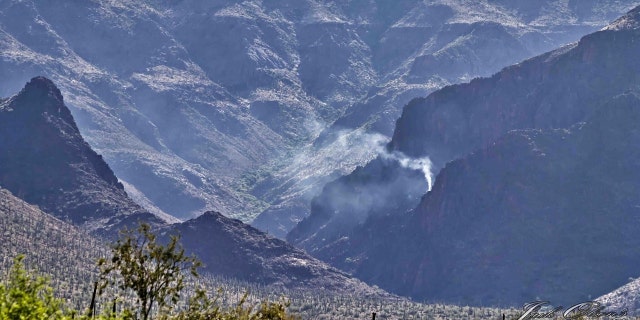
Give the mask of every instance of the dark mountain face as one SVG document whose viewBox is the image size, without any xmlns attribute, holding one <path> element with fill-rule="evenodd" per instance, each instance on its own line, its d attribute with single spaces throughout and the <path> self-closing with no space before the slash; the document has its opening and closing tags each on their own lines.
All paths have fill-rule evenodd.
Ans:
<svg viewBox="0 0 640 320">
<path fill-rule="evenodd" d="M 639 177 L 635 174 L 638 138 L 634 120 L 637 116 L 638 60 L 638 7 L 603 30 L 584 37 L 580 42 L 509 67 L 492 77 L 442 89 L 423 99 L 416 99 L 406 106 L 389 147 L 393 151 L 413 157 L 430 156 L 436 169 L 446 166 L 436 177 L 433 189 L 419 200 L 397 196 L 386 200 L 420 203 L 412 213 L 390 210 L 384 215 L 376 214 L 349 230 L 341 230 L 341 236 L 328 245 L 312 237 L 316 233 L 327 234 L 340 228 L 322 229 L 324 225 L 305 231 L 306 238 L 296 238 L 295 242 L 314 249 L 334 264 L 386 289 L 421 299 L 479 304 L 521 304 L 528 299 L 543 297 L 569 303 L 608 292 L 635 274 L 635 224 L 626 223 L 635 219 Z M 377 160 L 342 180 L 340 199 L 357 199 L 385 179 L 363 179 L 367 174 L 381 170 Z M 334 208 L 339 201 L 330 199 L 329 185 L 317 199 L 325 199 L 300 226 L 310 225 L 307 221 L 337 219 Z M 407 195 L 418 186 L 417 182 L 405 185 Z M 600 276 L 609 269 L 625 276 Z"/>
<path fill-rule="evenodd" d="M 605 30 L 583 37 L 579 42 L 510 67 L 487 79 L 476 79 L 467 84 L 451 86 L 438 91 L 426 98 L 415 100 L 405 107 L 402 117 L 398 121 L 390 147 L 411 156 L 429 156 L 439 168 L 447 161 L 484 145 L 511 129 L 524 128 L 552 128 L 565 127 L 582 120 L 593 112 L 594 108 L 614 95 L 637 86 L 640 63 L 634 57 L 640 49 L 637 41 L 640 36 L 638 29 Z"/>
<path fill-rule="evenodd" d="M 561 305 L 576 303 L 611 291 L 638 275 L 640 226 L 637 222 L 640 190 L 640 166 L 636 160 L 640 153 L 640 99 L 637 93 L 628 93 L 617 97 L 597 109 L 587 120 L 568 129 L 528 130 L 512 131 L 489 146 L 448 164 L 439 175 L 433 190 L 425 196 L 418 207 L 402 223 L 392 245 L 380 245 L 369 252 L 368 259 L 356 273 L 360 277 L 395 292 L 422 299 L 488 305 L 517 305 L 540 298 Z"/>
<path fill-rule="evenodd" d="M 116 228 L 133 219 L 141 219 L 160 224 L 161 220 L 145 211 L 127 197 L 122 186 L 102 157 L 93 151 L 83 139 L 68 108 L 64 104 L 61 93 L 50 80 L 40 77 L 32 79 L 18 94 L 3 102 L 0 108 L 0 185 L 26 201 L 59 218 L 84 227 L 91 231 L 98 232 Z"/>
<path fill-rule="evenodd" d="M 634 6 L 638 2 L 576 1 L 567 2 L 551 1 L 401 1 L 388 2 L 372 1 L 352 1 L 336 4 L 347 20 L 359 21 L 357 32 L 370 49 L 372 66 L 377 73 L 378 79 L 366 93 L 352 104 L 314 140 L 313 147 L 305 149 L 305 156 L 319 174 L 309 174 L 309 169 L 291 164 L 265 180 L 273 185 L 265 198 L 270 198 L 271 206 L 254 221 L 253 225 L 281 236 L 311 212 L 310 200 L 321 192 L 324 184 L 377 157 L 378 148 L 368 147 L 376 141 L 386 140 L 393 134 L 395 122 L 402 113 L 402 107 L 416 97 L 423 97 L 446 85 L 468 81 L 479 76 L 489 76 L 506 66 L 577 40 L 582 36 L 599 29 Z M 330 152 L 334 154 L 332 158 L 324 156 Z M 260 195 L 260 188 L 256 188 L 256 195 Z"/>
<path fill-rule="evenodd" d="M 388 147 L 390 151 L 405 155 L 410 159 L 427 157 L 433 162 L 432 172 L 438 172 L 447 162 L 487 145 L 510 130 L 529 128 L 547 129 L 568 127 L 591 116 L 598 107 L 616 95 L 637 87 L 640 82 L 640 64 L 635 57 L 640 50 L 639 42 L 640 32 L 634 25 L 638 9 L 634 9 L 627 15 L 614 23 L 606 29 L 583 37 L 579 42 L 509 67 L 489 78 L 474 79 L 470 83 L 446 87 L 426 97 L 412 100 L 405 108 Z M 309 220 L 316 216 L 336 216 L 336 210 L 323 210 L 337 207 L 342 199 L 356 199 L 383 184 L 386 178 L 361 179 L 357 177 L 372 175 L 380 170 L 380 163 L 377 159 L 345 179 L 336 180 L 335 184 L 342 184 L 340 196 L 332 200 L 328 188 L 316 199 L 324 199 L 323 205 L 313 207 Z M 401 203 L 396 208 L 404 208 L 418 205 L 419 197 L 411 195 L 424 184 L 424 180 L 409 180 L 405 185 L 394 187 L 393 197 L 385 198 L 384 203 Z M 307 230 L 307 238 L 297 239 L 295 243 L 306 242 L 305 246 L 313 248 L 321 247 L 320 243 L 313 244 L 305 240 L 319 229 Z M 341 261 L 350 256 L 357 256 L 361 253 L 348 251 L 343 257 L 331 257 L 332 261 Z M 403 212 L 387 209 L 385 215 Z M 397 163 L 385 170 L 398 169 Z M 348 211 L 342 220 L 351 219 Z M 332 253 L 345 250 L 331 249 Z M 396 188 L 404 188 L 404 193 Z M 370 207 L 369 212 L 377 210 Z"/>
</svg>

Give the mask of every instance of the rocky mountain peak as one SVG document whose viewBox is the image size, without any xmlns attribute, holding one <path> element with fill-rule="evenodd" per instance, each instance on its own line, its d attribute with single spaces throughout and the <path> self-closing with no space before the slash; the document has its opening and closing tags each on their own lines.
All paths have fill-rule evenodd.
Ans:
<svg viewBox="0 0 640 320">
<path fill-rule="evenodd" d="M 21 108 L 10 108 L 14 111 L 26 117 L 39 117 L 46 114 L 56 115 L 57 120 L 61 120 L 72 131 L 79 131 L 69 109 L 64 105 L 64 101 L 61 92 L 53 82 L 47 78 L 39 76 L 31 79 L 20 92 L 8 101 L 12 101 L 14 106 L 24 106 Z M 47 121 L 51 122 L 53 119 L 47 117 Z"/>
<path fill-rule="evenodd" d="M 41 96 L 46 94 L 51 96 L 61 102 L 63 101 L 63 98 L 61 92 L 51 80 L 42 76 L 38 76 L 31 79 L 25 86 L 23 90 L 24 92 L 39 93 Z"/>
<path fill-rule="evenodd" d="M 39 206 L 43 211 L 92 231 L 116 229 L 132 217 L 136 220 L 142 217 L 149 222 L 160 223 L 159 219 L 143 210 L 129 198 L 114 173 L 101 156 L 94 151 L 83 138 L 70 111 L 65 105 L 60 91 L 52 81 L 43 77 L 32 78 L 18 94 L 5 101 L 0 109 L 0 185 L 26 201 Z"/>
<path fill-rule="evenodd" d="M 193 220 L 194 222 L 199 221 L 217 221 L 221 219 L 229 219 L 225 217 L 225 216 L 218 212 L 214 211 L 207 211 L 201 215 Z"/>
<path fill-rule="evenodd" d="M 238 220 L 225 217 L 219 212 L 209 211 L 195 219 L 170 225 L 140 207 L 130 199 L 107 164 L 83 139 L 56 86 L 46 78 L 38 77 L 30 81 L 20 93 L 7 100 L 0 101 L 0 186 L 30 204 L 36 205 L 43 211 L 97 235 L 113 238 L 122 227 L 133 227 L 142 221 L 148 223 L 163 235 L 177 233 L 182 235 L 182 242 L 188 252 L 199 256 L 205 264 L 205 271 L 252 282 L 294 288 L 324 288 L 328 290 L 366 295 L 387 296 L 385 292 L 371 287 L 311 257 L 302 251 L 283 241 L 272 237 Z M 0 204 L 4 204 L 2 188 L 0 190 Z"/>
</svg>

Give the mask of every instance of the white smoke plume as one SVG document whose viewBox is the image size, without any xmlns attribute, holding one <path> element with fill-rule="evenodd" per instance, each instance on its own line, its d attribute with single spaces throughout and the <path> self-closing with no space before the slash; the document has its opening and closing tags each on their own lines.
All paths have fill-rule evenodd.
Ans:
<svg viewBox="0 0 640 320">
<path fill-rule="evenodd" d="M 380 156 L 386 159 L 391 159 L 397 161 L 402 167 L 414 170 L 420 170 L 422 171 L 427 182 L 428 187 L 427 191 L 431 191 L 433 186 L 433 182 L 432 163 L 429 157 L 417 158 L 412 158 L 407 156 L 403 153 L 399 151 L 394 151 L 390 153 L 383 148 L 380 152 L 379 151 Z"/>
<path fill-rule="evenodd" d="M 429 157 L 415 158 L 410 157 L 399 151 L 388 152 L 385 146 L 391 139 L 383 134 L 368 132 L 360 128 L 361 129 L 348 129 L 338 130 L 335 134 L 337 137 L 334 142 L 324 148 L 324 152 L 328 152 L 337 163 L 341 163 L 346 160 L 346 167 L 352 169 L 358 164 L 363 165 L 369 160 L 373 159 L 377 155 L 387 160 L 395 160 L 403 167 L 409 169 L 422 171 L 428 186 L 427 191 L 431 191 L 433 185 L 434 175 L 432 171 L 432 163 Z M 309 165 L 309 159 L 305 159 L 305 166 Z M 327 163 L 326 156 L 322 163 Z M 340 165 L 344 167 L 344 164 Z"/>
<path fill-rule="evenodd" d="M 348 153 L 348 149 L 367 150 L 374 149 L 379 156 L 387 160 L 396 160 L 402 167 L 413 170 L 418 170 L 422 171 L 428 186 L 427 192 L 432 190 L 434 176 L 432 170 L 432 163 L 429 157 L 417 158 L 410 157 L 399 151 L 388 152 L 384 146 L 389 142 L 389 138 L 383 135 L 376 133 L 363 132 L 359 129 L 351 131 L 344 130 L 340 131 L 335 143 L 345 149 L 344 153 Z M 363 153 L 361 151 L 357 153 Z"/>
</svg>

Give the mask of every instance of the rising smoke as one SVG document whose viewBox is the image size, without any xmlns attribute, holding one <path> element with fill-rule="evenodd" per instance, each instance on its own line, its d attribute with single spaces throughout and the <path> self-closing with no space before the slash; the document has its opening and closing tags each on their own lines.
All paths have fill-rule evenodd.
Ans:
<svg viewBox="0 0 640 320">
<path fill-rule="evenodd" d="M 431 191 L 433 186 L 433 182 L 432 163 L 429 157 L 417 158 L 412 158 L 407 156 L 399 151 L 388 152 L 385 148 L 378 154 L 382 157 L 388 160 L 394 160 L 398 162 L 402 167 L 409 169 L 422 171 L 428 187 L 427 191 Z"/>
<path fill-rule="evenodd" d="M 347 175 L 325 184 L 321 192 L 311 201 L 311 214 L 289 233 L 287 239 L 312 251 L 315 246 L 323 246 L 348 236 L 351 232 L 371 219 L 375 219 L 394 214 L 401 214 L 416 207 L 424 193 L 431 190 L 433 183 L 432 164 L 429 158 L 411 158 L 398 151 L 390 151 L 385 147 L 388 143 L 388 137 L 373 133 L 368 133 L 363 130 L 342 131 L 331 143 L 323 145 L 333 149 L 331 154 L 348 154 L 358 150 L 371 152 L 371 159 Z"/>
</svg>

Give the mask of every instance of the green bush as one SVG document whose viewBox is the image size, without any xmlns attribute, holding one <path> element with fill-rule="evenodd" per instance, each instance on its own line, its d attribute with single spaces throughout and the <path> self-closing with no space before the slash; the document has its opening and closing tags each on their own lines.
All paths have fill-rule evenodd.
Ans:
<svg viewBox="0 0 640 320">
<path fill-rule="evenodd" d="M 159 319 L 174 320 L 285 320 L 295 319 L 285 313 L 288 303 L 283 301 L 277 302 L 262 302 L 258 308 L 247 306 L 247 298 L 246 294 L 234 308 L 223 308 L 217 303 L 221 292 L 214 298 L 209 297 L 204 289 L 198 289 L 190 299 L 186 310 L 175 310 L 180 299 L 184 286 L 185 273 L 189 273 L 194 277 L 199 277 L 197 269 L 201 264 L 200 260 L 185 255 L 185 251 L 179 243 L 179 237 L 172 236 L 167 244 L 163 245 L 151 231 L 150 225 L 142 223 L 136 232 L 127 229 L 121 234 L 121 238 L 112 246 L 112 259 L 100 259 L 98 263 L 102 279 L 102 290 L 109 286 L 114 287 L 124 293 L 133 292 L 137 299 L 137 312 L 143 320 L 153 319 L 154 315 Z"/>
<path fill-rule="evenodd" d="M 53 290 L 50 286 L 47 278 L 33 274 L 25 270 L 23 262 L 24 256 L 20 255 L 15 258 L 12 267 L 5 282 L 0 284 L 0 319 L 17 320 L 29 319 L 30 320 L 65 320 L 70 318 L 65 311 L 63 301 L 54 297 Z"/>
<path fill-rule="evenodd" d="M 142 223 L 136 231 L 126 229 L 121 233 L 121 237 L 112 247 L 112 259 L 100 259 L 98 263 L 102 280 L 101 291 L 108 286 L 114 286 L 123 291 L 129 290 L 135 293 L 137 298 L 139 314 L 143 320 L 150 320 L 155 306 L 161 310 L 171 310 L 180 298 L 180 294 L 184 287 L 184 272 L 188 271 L 194 276 L 198 276 L 197 269 L 202 263 L 194 257 L 185 256 L 185 251 L 179 243 L 179 237 L 173 235 L 168 244 L 164 245 L 160 243 L 148 224 Z"/>
</svg>

